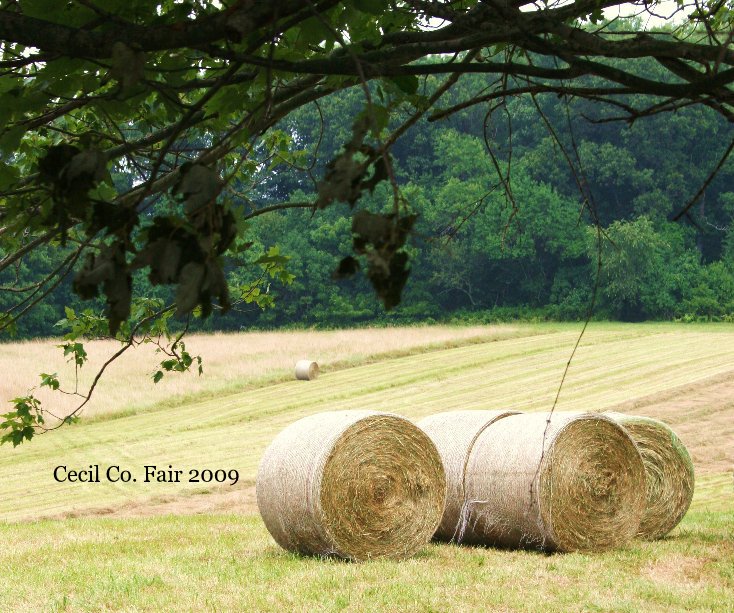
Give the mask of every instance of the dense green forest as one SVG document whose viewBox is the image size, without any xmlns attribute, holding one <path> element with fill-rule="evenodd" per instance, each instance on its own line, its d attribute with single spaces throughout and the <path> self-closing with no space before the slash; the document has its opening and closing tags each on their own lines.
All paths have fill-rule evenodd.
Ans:
<svg viewBox="0 0 734 613">
<path fill-rule="evenodd" d="M 294 325 L 347 325 L 379 321 L 405 322 L 461 318 L 489 321 L 517 318 L 580 319 L 586 316 L 597 283 L 594 317 L 635 321 L 654 319 L 731 319 L 734 315 L 734 170 L 728 162 L 711 182 L 706 182 L 732 137 L 732 127 L 712 110 L 694 106 L 629 122 L 613 121 L 616 108 L 552 95 L 524 96 L 473 106 L 437 120 L 417 122 L 394 146 L 395 172 L 406 206 L 418 215 L 411 253 L 411 272 L 400 306 L 386 313 L 363 277 L 336 281 L 331 278 L 340 259 L 351 253 L 351 216 L 347 203 L 321 210 L 290 208 L 249 220 L 250 261 L 274 246 L 290 258 L 286 269 L 295 276 L 291 284 L 265 278 L 253 303 L 205 321 L 206 328 L 232 329 Z M 364 92 L 356 87 L 292 114 L 273 136 L 274 149 L 262 154 L 262 170 L 280 164 L 276 176 L 252 185 L 234 183 L 227 196 L 244 211 L 280 203 L 313 201 L 316 181 L 341 146 L 350 139 L 352 121 L 364 106 Z M 73 293 L 67 278 L 44 304 L 20 320 L 17 331 L 20 336 L 59 334 L 53 324 L 64 317 L 64 305 L 86 308 Z M 14 270 L 3 273 L 0 284 L 22 286 L 53 270 L 62 261 L 64 249 L 48 247 L 31 252 Z M 484 89 L 487 76 L 465 74 L 437 105 L 444 110 Z M 385 181 L 357 205 L 375 211 L 388 210 L 392 188 Z M 371 95 L 389 103 L 391 88 L 415 87 L 415 83 L 385 80 L 372 87 Z M 230 281 L 250 282 L 253 271 L 230 263 Z M 704 184 L 703 195 L 679 221 L 671 221 Z M 167 289 L 153 288 L 142 274 L 134 282 L 150 289 L 145 294 L 165 298 Z M 13 304 L 13 291 L 0 291 L 0 308 Z M 635 98 L 626 97 L 618 102 L 634 108 Z"/>
</svg>

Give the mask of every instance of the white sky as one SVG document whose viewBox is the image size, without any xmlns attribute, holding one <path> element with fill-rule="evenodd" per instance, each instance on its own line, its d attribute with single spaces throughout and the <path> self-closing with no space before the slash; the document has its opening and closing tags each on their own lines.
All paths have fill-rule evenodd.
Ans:
<svg viewBox="0 0 734 613">
<path fill-rule="evenodd" d="M 619 16 L 627 16 L 640 15 L 643 21 L 643 25 L 646 29 L 661 25 L 667 21 L 673 13 L 680 9 L 677 3 L 673 0 L 663 0 L 650 10 L 654 15 L 642 11 L 641 7 L 630 4 L 625 4 L 609 8 L 604 10 L 604 15 L 609 19 Z M 693 7 L 687 4 L 682 11 L 677 13 L 673 19 L 674 23 L 679 24 L 683 22 L 691 11 Z"/>
</svg>

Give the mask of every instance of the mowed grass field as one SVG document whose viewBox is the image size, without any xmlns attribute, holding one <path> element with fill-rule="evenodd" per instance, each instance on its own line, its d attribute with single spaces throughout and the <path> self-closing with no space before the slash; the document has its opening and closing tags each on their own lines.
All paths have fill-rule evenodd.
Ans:
<svg viewBox="0 0 734 613">
<path fill-rule="evenodd" d="M 140 411 L 162 403 L 179 405 L 203 393 L 229 393 L 292 379 L 294 363 L 316 351 L 320 364 L 331 369 L 366 363 L 378 357 L 405 355 L 430 349 L 446 348 L 515 335 L 513 327 L 482 327 L 417 326 L 391 328 L 324 331 L 311 330 L 270 332 L 194 334 L 185 337 L 186 348 L 192 356 L 202 355 L 205 377 L 166 377 L 156 385 L 151 378 L 164 357 L 153 344 L 142 345 L 124 354 L 109 367 L 85 409 L 85 417 Z M 0 401 L 25 395 L 29 388 L 40 383 L 39 372 L 57 373 L 64 389 L 74 390 L 75 373 L 73 363 L 65 361 L 59 345 L 62 341 L 32 340 L 24 342 L 0 345 Z M 79 372 L 79 391 L 86 390 L 102 364 L 121 347 L 116 341 L 92 340 L 84 344 L 90 360 Z M 59 414 L 64 414 L 78 405 L 78 397 L 53 394 L 45 387 L 34 391 L 37 397 Z"/>
<path fill-rule="evenodd" d="M 636 542 L 610 553 L 556 555 L 432 544 L 411 561 L 356 564 L 298 557 L 280 550 L 266 532 L 253 503 L 257 464 L 266 446 L 283 427 L 300 417 L 324 410 L 360 408 L 392 411 L 413 418 L 448 409 L 507 408 L 530 411 L 550 409 L 580 326 L 560 325 L 497 327 L 433 341 L 428 328 L 424 340 L 405 350 L 391 346 L 380 358 L 379 344 L 367 358 L 355 340 L 351 356 L 340 355 L 316 382 L 252 378 L 223 388 L 217 381 L 174 402 L 159 401 L 133 411 L 124 403 L 78 425 L 47 434 L 18 449 L 0 447 L 0 567 L 6 588 L 0 591 L 0 610 L 632 610 L 733 610 L 734 595 L 734 325 L 591 324 L 570 367 L 557 410 L 619 410 L 655 416 L 671 424 L 690 449 L 698 475 L 694 504 L 682 524 L 661 542 Z M 235 486 L 144 482 L 146 464 L 161 468 L 238 470 L 240 480 Z M 118 465 L 139 479 L 134 483 L 56 483 L 52 476 L 57 465 L 80 470 L 90 465 Z M 217 342 L 218 359 L 226 364 L 227 344 L 247 345 L 247 335 L 237 335 Z M 310 356 L 320 360 L 315 336 L 309 341 Z"/>
</svg>

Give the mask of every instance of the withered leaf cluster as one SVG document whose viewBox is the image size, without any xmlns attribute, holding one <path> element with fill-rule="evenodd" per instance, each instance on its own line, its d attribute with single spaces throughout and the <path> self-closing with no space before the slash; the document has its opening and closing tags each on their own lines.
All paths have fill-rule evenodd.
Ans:
<svg viewBox="0 0 734 613">
<path fill-rule="evenodd" d="M 112 241 L 102 245 L 98 251 L 87 255 L 84 265 L 75 276 L 72 289 L 83 299 L 97 297 L 101 291 L 105 297 L 111 334 L 116 334 L 120 326 L 130 315 L 132 292 L 132 273 L 136 270 L 149 267 L 148 277 L 153 285 L 176 284 L 177 315 L 186 315 L 199 306 L 204 317 L 210 315 L 215 299 L 224 311 L 230 304 L 227 285 L 220 258 L 236 238 L 236 223 L 233 215 L 217 200 L 223 184 L 215 170 L 198 164 L 189 164 L 182 167 L 180 178 L 170 192 L 181 203 L 185 215 L 156 216 L 149 227 L 144 229 L 144 244 L 137 251 L 130 237 L 138 218 L 134 211 L 103 202 L 96 202 L 92 208 L 89 227 L 96 232 L 102 230 L 113 237 Z M 89 180 L 85 174 L 74 175 L 65 171 L 62 176 L 78 177 L 72 185 L 84 196 L 89 189 Z M 129 263 L 127 253 L 135 255 Z"/>
<path fill-rule="evenodd" d="M 216 298 L 221 308 L 225 311 L 230 307 L 229 295 L 220 257 L 231 245 L 236 235 L 235 216 L 216 200 L 223 185 L 216 171 L 200 164 L 187 164 L 182 169 L 181 177 L 171 191 L 183 202 L 185 224 L 179 217 L 156 217 L 147 232 L 146 242 L 133 261 L 133 268 L 149 267 L 149 279 L 153 285 L 168 284 L 177 284 L 176 296 L 177 314 L 184 315 L 200 305 L 203 316 L 208 316 L 212 309 L 212 299 Z"/>
<path fill-rule="evenodd" d="M 386 309 L 390 310 L 400 303 L 402 291 L 409 276 L 408 254 L 402 250 L 417 218 L 417 215 L 378 214 L 367 211 L 358 211 L 352 219 L 353 249 L 356 254 L 365 256 L 367 263 L 367 276 Z M 351 255 L 341 260 L 333 276 L 337 279 L 347 278 L 356 273 L 359 268 L 359 261 Z"/>
<path fill-rule="evenodd" d="M 91 148 L 83 150 L 73 145 L 63 143 L 48 148 L 44 156 L 38 160 L 39 181 L 49 187 L 51 198 L 51 209 L 42 222 L 47 227 L 57 227 L 60 231 L 64 243 L 68 229 L 80 221 L 86 221 L 90 213 L 91 203 L 89 191 L 108 176 L 105 153 L 97 149 Z"/>
</svg>

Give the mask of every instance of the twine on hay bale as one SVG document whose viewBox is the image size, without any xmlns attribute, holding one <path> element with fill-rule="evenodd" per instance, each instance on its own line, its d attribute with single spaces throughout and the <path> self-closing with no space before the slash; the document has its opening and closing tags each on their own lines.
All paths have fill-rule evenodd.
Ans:
<svg viewBox="0 0 734 613">
<path fill-rule="evenodd" d="M 409 557 L 429 542 L 441 518 L 446 494 L 445 474 L 437 450 L 426 434 L 408 420 L 393 414 L 370 411 L 339 411 L 322 413 L 304 418 L 285 428 L 267 448 L 259 468 L 256 487 L 258 507 L 267 528 L 278 544 L 288 550 L 313 555 L 330 555 L 357 561 L 382 557 L 398 559 Z"/>
<path fill-rule="evenodd" d="M 439 540 L 458 543 L 462 542 L 467 524 L 466 518 L 469 508 L 465 480 L 467 463 L 475 441 L 486 428 L 497 420 L 518 413 L 516 411 L 463 410 L 433 414 L 417 422 L 418 426 L 426 432 L 436 446 L 444 466 L 447 484 L 447 498 L 441 522 L 433 538 Z"/>
<path fill-rule="evenodd" d="M 638 530 L 645 505 L 645 471 L 638 449 L 626 431 L 611 419 L 597 414 L 569 414 L 555 413 L 549 421 L 548 412 L 513 415 L 495 421 L 477 438 L 467 465 L 466 492 L 470 504 L 465 542 L 513 547 L 535 548 L 550 551 L 602 551 L 620 546 L 634 537 Z"/>
<path fill-rule="evenodd" d="M 313 380 L 317 378 L 319 374 L 319 367 L 316 362 L 308 360 L 300 360 L 296 363 L 295 370 L 295 375 L 297 380 Z"/>
<path fill-rule="evenodd" d="M 663 537 L 681 521 L 688 509 L 692 500 L 695 480 L 693 463 L 687 449 L 670 427 L 658 420 L 648 417 L 628 415 L 614 412 L 605 413 L 625 428 L 639 448 L 646 471 L 646 506 L 637 536 L 647 539 L 655 539 Z"/>
</svg>

